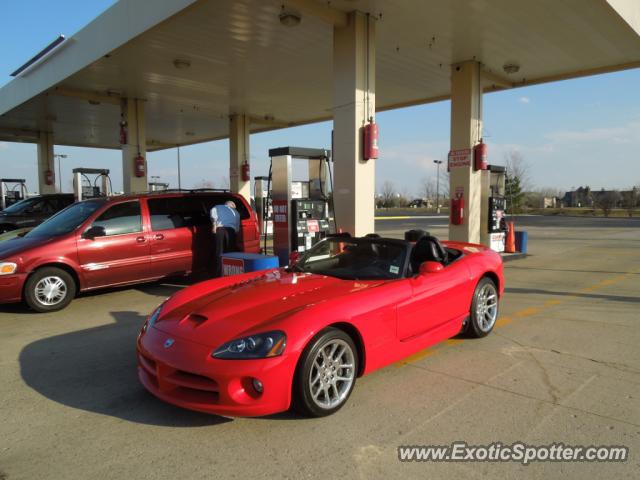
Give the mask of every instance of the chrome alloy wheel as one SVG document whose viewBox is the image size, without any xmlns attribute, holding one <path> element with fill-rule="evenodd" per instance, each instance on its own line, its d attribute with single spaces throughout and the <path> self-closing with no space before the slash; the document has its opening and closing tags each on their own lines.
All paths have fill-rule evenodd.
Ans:
<svg viewBox="0 0 640 480">
<path fill-rule="evenodd" d="M 349 344 L 340 339 L 333 339 L 325 344 L 318 352 L 313 362 L 309 378 L 309 385 L 313 402 L 319 407 L 325 409 L 331 409 L 342 403 L 348 395 L 355 378 L 355 364 L 354 353 Z"/>
<path fill-rule="evenodd" d="M 497 318 L 498 312 L 498 298 L 497 291 L 493 283 L 486 283 L 482 288 L 478 294 L 476 306 L 476 316 L 479 328 L 484 332 L 489 332 L 493 327 Z"/>
<path fill-rule="evenodd" d="M 34 287 L 36 300 L 44 306 L 51 306 L 56 305 L 66 298 L 67 292 L 67 285 L 59 276 L 48 276 L 42 278 Z"/>
</svg>

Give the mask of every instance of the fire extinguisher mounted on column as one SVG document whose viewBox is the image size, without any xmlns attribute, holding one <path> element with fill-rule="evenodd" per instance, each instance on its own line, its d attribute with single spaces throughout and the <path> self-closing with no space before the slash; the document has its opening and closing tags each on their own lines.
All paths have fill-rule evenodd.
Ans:
<svg viewBox="0 0 640 480">
<path fill-rule="evenodd" d="M 241 167 L 241 177 L 242 181 L 247 182 L 245 181 L 250 181 L 250 164 L 245 160 Z"/>
<path fill-rule="evenodd" d="M 120 124 L 119 137 L 119 141 L 121 145 L 123 145 L 127 144 L 127 122 L 123 120 L 121 120 Z"/>
<path fill-rule="evenodd" d="M 44 174 L 45 184 L 51 186 L 49 185 L 53 185 L 54 181 L 54 175 L 52 170 L 50 169 L 49 169 L 44 172 Z"/>
<path fill-rule="evenodd" d="M 453 225 L 462 225 L 464 222 L 464 198 L 462 193 L 458 193 L 455 197 L 451 199 L 450 223 Z"/>
<path fill-rule="evenodd" d="M 363 160 L 377 159 L 379 154 L 378 142 L 379 136 L 379 127 L 371 116 L 368 123 L 364 126 L 363 137 Z"/>
<path fill-rule="evenodd" d="M 136 116 L 136 131 L 137 151 L 137 155 L 134 159 L 134 175 L 137 177 L 146 177 L 146 164 L 145 157 L 142 155 L 140 145 L 140 130 L 138 108 L 138 104 L 137 100 L 135 104 Z"/>
<path fill-rule="evenodd" d="M 488 170 L 488 148 L 487 143 L 486 145 L 481 138 L 480 141 L 473 149 L 474 157 L 474 170 Z"/>
<path fill-rule="evenodd" d="M 136 177 L 144 177 L 146 172 L 146 167 L 144 155 L 143 157 L 140 152 L 134 159 L 134 173 Z"/>
</svg>

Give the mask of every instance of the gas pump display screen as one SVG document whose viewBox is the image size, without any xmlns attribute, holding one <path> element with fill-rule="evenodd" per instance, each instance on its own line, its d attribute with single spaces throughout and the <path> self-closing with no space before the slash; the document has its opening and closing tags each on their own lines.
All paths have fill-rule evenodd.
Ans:
<svg viewBox="0 0 640 480">
<path fill-rule="evenodd" d="M 300 218 L 319 219 L 323 219 L 325 216 L 325 206 L 324 202 L 312 201 L 297 201 L 297 210 Z"/>
</svg>

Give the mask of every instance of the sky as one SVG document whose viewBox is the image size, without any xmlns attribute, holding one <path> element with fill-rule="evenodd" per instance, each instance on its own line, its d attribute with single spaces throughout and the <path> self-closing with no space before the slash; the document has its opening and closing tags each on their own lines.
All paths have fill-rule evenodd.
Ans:
<svg viewBox="0 0 640 480">
<path fill-rule="evenodd" d="M 624 189 L 640 183 L 640 69 L 626 71 L 492 93 L 484 96 L 484 137 L 489 146 L 489 163 L 502 165 L 508 152 L 519 151 L 528 167 L 531 187 L 567 190 L 586 184 L 593 189 Z M 450 103 L 446 101 L 379 113 L 376 119 L 380 128 L 380 158 L 376 160 L 376 183 L 379 190 L 385 181 L 391 181 L 398 191 L 411 197 L 419 195 L 423 179 L 435 179 L 434 159 L 445 159 L 449 149 Z M 9 74 L 60 34 L 72 35 L 113 3 L 109 0 L 24 0 L 20 2 L 0 0 L 0 87 L 11 80 Z M 330 148 L 331 122 L 316 124 L 251 135 L 251 176 L 268 174 L 269 148 L 289 145 Z M 218 187 L 226 186 L 228 177 L 228 141 L 224 140 L 181 148 L 182 188 L 196 187 L 207 181 Z M 110 168 L 115 191 L 123 188 L 120 151 L 56 146 L 55 153 L 68 155 L 62 162 L 62 188 L 71 192 L 71 170 L 78 166 Z M 30 191 L 37 190 L 36 145 L 0 142 L 0 176 L 26 178 Z M 149 177 L 157 177 L 177 188 L 176 149 L 148 154 Z"/>
</svg>

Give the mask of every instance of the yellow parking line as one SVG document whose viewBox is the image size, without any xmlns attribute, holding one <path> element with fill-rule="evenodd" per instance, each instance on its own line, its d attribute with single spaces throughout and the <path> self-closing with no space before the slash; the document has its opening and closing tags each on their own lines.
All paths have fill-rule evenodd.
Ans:
<svg viewBox="0 0 640 480">
<path fill-rule="evenodd" d="M 513 321 L 512 317 L 506 316 L 502 316 L 496 320 L 495 327 L 496 328 L 498 328 L 506 325 L 513 322 Z"/>
<path fill-rule="evenodd" d="M 430 347 L 420 351 L 400 361 L 395 363 L 395 367 L 402 367 L 406 365 L 436 354 L 436 351 Z"/>
<path fill-rule="evenodd" d="M 550 308 L 564 303 L 564 300 L 554 299 L 545 301 L 540 307 L 530 307 L 517 311 L 510 316 L 503 316 L 497 319 L 495 326 L 496 330 L 513 322 L 517 318 L 526 318 L 537 314 Z M 635 274 L 640 273 L 640 270 L 638 270 L 600 281 L 588 287 L 581 289 L 580 292 L 592 292 L 606 286 L 614 285 L 629 278 Z M 436 354 L 438 350 L 434 350 L 430 347 L 406 358 L 396 363 L 396 367 L 402 367 L 410 364 L 432 355 Z M 464 341 L 460 339 L 452 338 L 440 344 L 440 348 L 456 345 Z"/>
<path fill-rule="evenodd" d="M 516 312 L 514 315 L 517 318 L 524 318 L 538 314 L 541 310 L 541 308 L 537 307 L 530 307 Z"/>
</svg>

